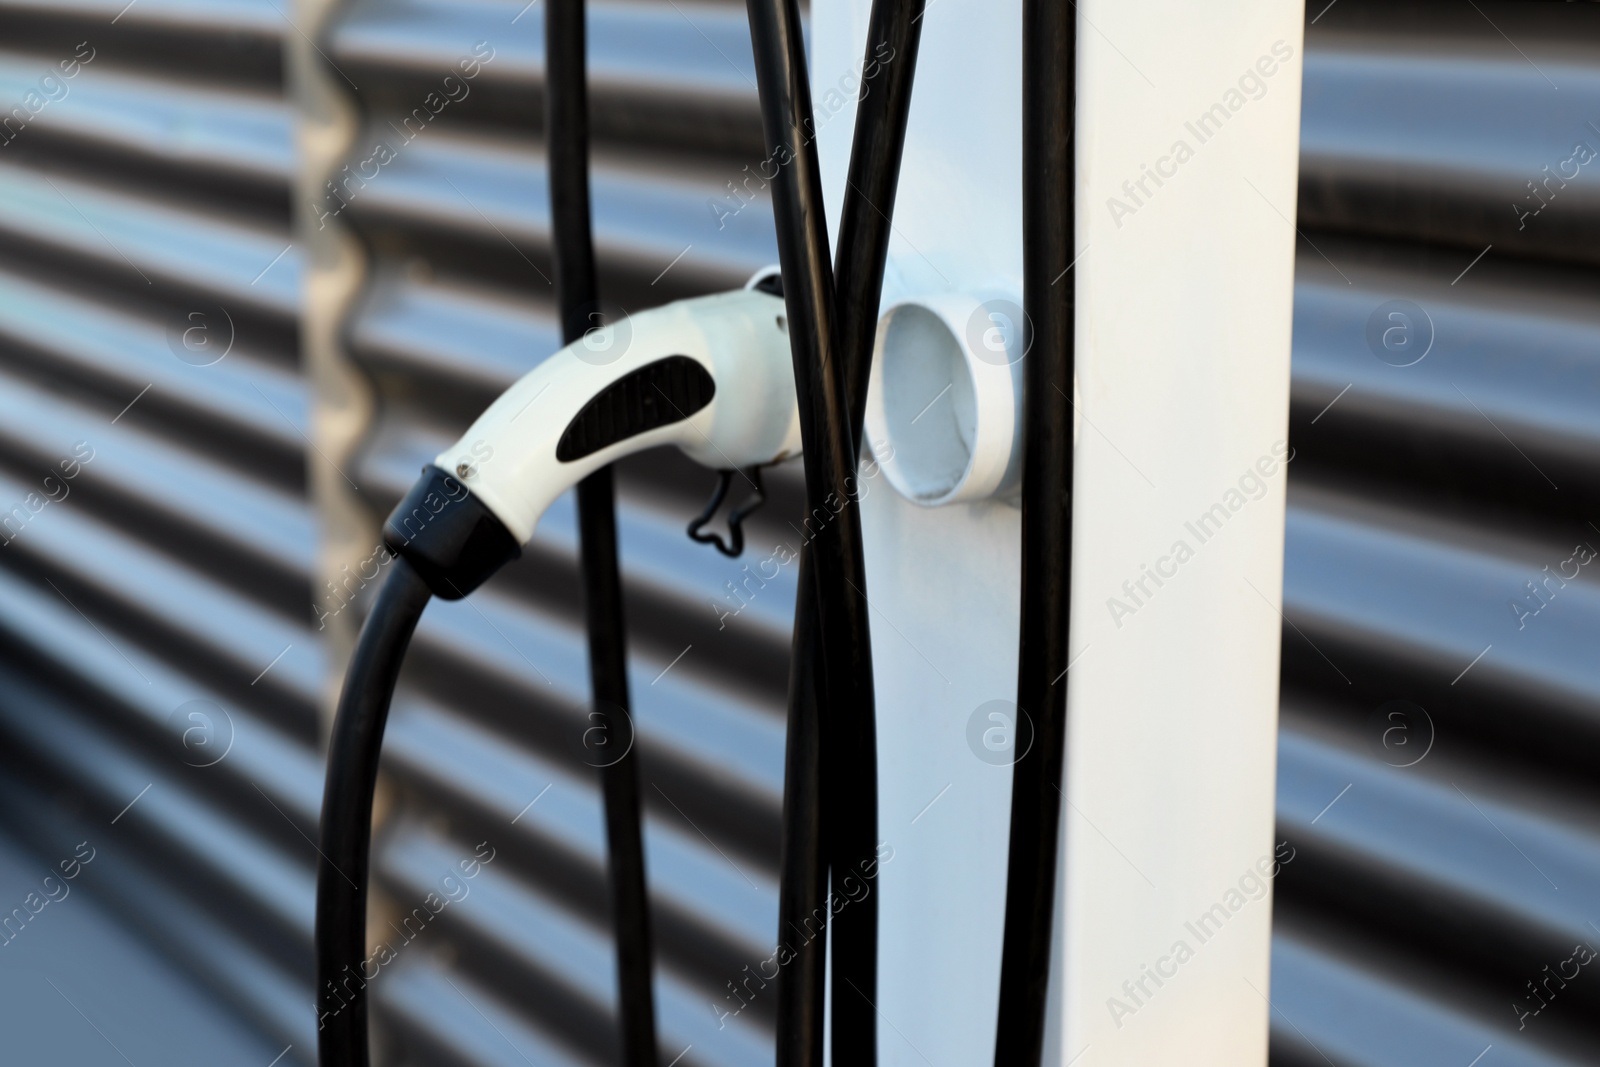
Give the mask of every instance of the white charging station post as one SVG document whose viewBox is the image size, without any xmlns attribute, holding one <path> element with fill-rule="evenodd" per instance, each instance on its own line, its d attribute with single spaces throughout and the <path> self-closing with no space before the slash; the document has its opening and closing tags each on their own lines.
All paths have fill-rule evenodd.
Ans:
<svg viewBox="0 0 1600 1067">
<path fill-rule="evenodd" d="M 1181 5 L 1170 0 L 1080 0 L 1076 267 L 1057 284 L 1076 286 L 1078 407 L 1066 810 L 1046 1061 L 1054 1067 L 1242 1067 L 1266 1064 L 1277 685 L 1303 6 L 1290 0 Z M 1003 912 L 1011 761 L 1005 715 L 1015 695 L 1019 511 L 1004 498 L 913 504 L 881 477 L 862 478 L 878 702 L 882 840 L 894 855 L 881 869 L 880 1062 L 889 1067 L 967 1067 L 992 1062 Z M 931 0 L 926 15 L 883 305 L 953 294 L 975 299 L 1004 334 L 1005 294 L 1021 294 L 1021 4 Z M 811 71 L 819 146 L 836 229 L 864 52 L 869 0 L 813 0 Z M 886 374 L 881 388 L 924 388 L 930 408 L 918 417 L 971 436 L 975 409 L 939 411 L 964 394 L 927 389 L 927 375 Z M 900 396 L 885 407 L 917 414 L 916 398 Z M 874 448 L 893 448 L 880 424 Z"/>
</svg>

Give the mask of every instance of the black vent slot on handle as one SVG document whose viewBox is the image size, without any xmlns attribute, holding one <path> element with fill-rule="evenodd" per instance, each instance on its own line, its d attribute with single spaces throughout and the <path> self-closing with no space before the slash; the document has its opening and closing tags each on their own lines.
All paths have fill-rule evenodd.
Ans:
<svg viewBox="0 0 1600 1067">
<path fill-rule="evenodd" d="M 673 355 L 646 365 L 618 379 L 588 402 L 567 426 L 556 448 L 556 458 L 561 462 L 573 462 L 633 436 L 686 419 L 707 406 L 715 396 L 715 382 L 702 364 L 689 356 Z"/>
</svg>

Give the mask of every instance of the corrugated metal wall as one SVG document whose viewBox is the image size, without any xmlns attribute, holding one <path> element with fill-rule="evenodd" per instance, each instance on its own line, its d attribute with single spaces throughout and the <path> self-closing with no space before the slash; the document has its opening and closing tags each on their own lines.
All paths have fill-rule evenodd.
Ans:
<svg viewBox="0 0 1600 1067">
<path fill-rule="evenodd" d="M 348 590 L 361 602 L 362 555 L 327 563 L 328 484 L 371 529 L 425 462 L 499 390 L 556 346 L 541 143 L 542 7 L 517 0 L 355 0 L 314 25 L 273 0 L 0 1 L 0 102 L 24 108 L 0 140 L 0 476 L 0 668 L 0 801 L 7 829 L 49 856 L 87 837 L 102 848 L 102 895 L 245 1018 L 310 1063 L 309 951 L 320 733 Z M 1600 434 L 1593 163 L 1570 164 L 1578 141 L 1600 152 L 1600 62 L 1593 14 L 1579 5 L 1402 6 L 1342 0 L 1308 17 L 1288 558 L 1279 829 L 1299 850 L 1278 883 L 1273 1062 L 1391 1067 L 1593 1063 L 1600 980 L 1569 975 L 1574 943 L 1600 944 L 1592 645 L 1600 594 L 1573 546 L 1600 543 L 1590 446 Z M 390 726 L 372 936 L 394 952 L 374 983 L 391 1063 L 602 1064 L 613 1059 L 613 989 L 598 786 L 581 753 L 586 686 L 571 501 L 549 515 L 526 557 L 469 602 L 429 607 Z M 772 996 L 718 1022 L 775 926 L 783 696 L 793 575 L 756 575 L 683 537 L 711 478 L 665 453 L 631 461 L 621 473 L 621 525 L 661 968 L 662 1052 L 685 1067 L 769 1062 Z M 763 152 L 742 5 L 611 0 L 590 5 L 597 238 L 612 315 L 732 285 L 774 258 L 769 205 L 741 183 Z M 348 237 L 361 262 L 335 354 L 371 388 L 370 420 L 350 449 L 325 449 L 299 359 L 305 255 L 290 239 L 294 214 Z M 298 169 L 283 53 L 308 46 L 356 124 L 317 206 L 290 202 Z M 792 470 L 772 477 L 775 500 L 752 529 L 757 549 L 783 540 L 800 494 Z M 1413 366 L 1381 343 L 1393 300 L 1432 346 Z M 452 901 L 436 914 L 415 911 L 432 891 Z"/>
<path fill-rule="evenodd" d="M 1278 884 L 1273 985 L 1275 1062 L 1393 1067 L 1593 1063 L 1600 1059 L 1600 981 L 1573 954 L 1578 943 L 1600 948 L 1600 799 L 1595 789 L 1600 591 L 1590 559 L 1600 542 L 1595 460 L 1600 429 L 1600 309 L 1596 296 L 1596 173 L 1600 136 L 1600 25 L 1589 5 L 1371 3 L 1310 4 L 1306 64 L 1291 439 L 1297 450 L 1289 487 L 1279 829 L 1299 850 Z"/>
<path fill-rule="evenodd" d="M 0 520 L 0 799 L 5 833 L 23 838 L 51 865 L 85 839 L 100 853 L 87 885 L 281 1046 L 311 1047 L 308 1001 L 314 838 L 319 805 L 318 706 L 328 666 L 308 613 L 318 532 L 306 495 L 307 392 L 298 367 L 301 260 L 289 237 L 289 183 L 294 172 L 292 112 L 284 100 L 279 51 L 286 26 L 270 2 L 0 3 Z"/>
</svg>

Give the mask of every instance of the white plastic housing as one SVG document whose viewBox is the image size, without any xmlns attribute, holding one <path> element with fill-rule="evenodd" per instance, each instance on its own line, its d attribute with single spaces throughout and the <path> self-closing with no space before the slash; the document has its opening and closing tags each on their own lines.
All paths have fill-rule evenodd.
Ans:
<svg viewBox="0 0 1600 1067">
<path fill-rule="evenodd" d="M 741 468 L 773 462 L 800 452 L 800 435 L 784 301 L 760 291 L 743 290 L 675 302 L 593 331 L 549 357 L 494 400 L 460 440 L 437 456 L 436 465 L 453 473 L 492 510 L 522 544 L 529 540 L 540 516 L 561 493 L 591 473 L 625 455 L 673 443 L 694 460 L 712 469 Z M 689 356 L 703 365 L 716 385 L 710 404 L 684 419 L 635 435 L 568 463 L 556 459 L 557 444 L 570 423 L 589 401 L 627 374 L 668 356 Z"/>
<path fill-rule="evenodd" d="M 878 325 L 866 414 L 867 439 L 879 443 L 880 463 L 892 486 L 906 498 L 928 507 L 1014 493 L 1020 482 L 1020 435 L 1021 363 L 1025 343 L 1020 302 L 1007 296 L 983 300 L 965 293 L 941 293 L 895 302 L 883 313 Z"/>
</svg>

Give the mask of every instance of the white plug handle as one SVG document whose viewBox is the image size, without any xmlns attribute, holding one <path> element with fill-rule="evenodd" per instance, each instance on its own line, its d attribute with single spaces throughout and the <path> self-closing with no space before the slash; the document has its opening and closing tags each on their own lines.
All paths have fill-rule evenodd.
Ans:
<svg viewBox="0 0 1600 1067">
<path fill-rule="evenodd" d="M 598 469 L 626 455 L 663 444 L 675 444 L 691 458 L 712 469 L 741 468 L 777 461 L 800 452 L 800 434 L 784 300 L 761 291 L 743 290 L 675 302 L 594 331 L 552 355 L 499 396 L 456 444 L 439 454 L 435 464 L 454 475 L 494 513 L 520 543 L 528 542 L 541 515 L 562 492 Z M 647 403 L 661 423 L 633 433 L 591 410 L 589 425 L 605 424 L 607 437 L 624 436 L 576 458 L 559 459 L 557 449 L 581 412 L 613 386 L 633 390 L 635 402 Z M 651 380 L 650 366 L 672 357 L 689 357 L 707 372 L 715 390 L 709 403 L 692 411 Z"/>
</svg>

